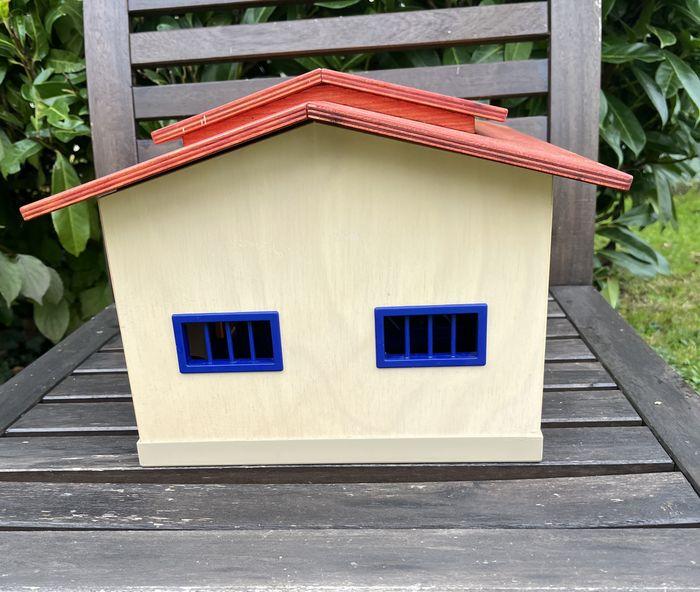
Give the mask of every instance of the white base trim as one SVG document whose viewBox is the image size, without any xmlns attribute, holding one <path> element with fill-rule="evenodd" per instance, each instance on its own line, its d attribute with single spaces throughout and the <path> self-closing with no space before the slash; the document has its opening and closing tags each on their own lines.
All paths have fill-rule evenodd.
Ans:
<svg viewBox="0 0 700 592">
<path fill-rule="evenodd" d="M 410 438 L 367 438 L 224 441 L 168 442 L 146 442 L 139 440 L 137 444 L 140 463 L 144 466 L 188 466 L 294 464 L 385 463 L 476 462 L 519 462 L 542 461 L 543 435 L 539 432 L 521 436 L 422 437 Z"/>
</svg>

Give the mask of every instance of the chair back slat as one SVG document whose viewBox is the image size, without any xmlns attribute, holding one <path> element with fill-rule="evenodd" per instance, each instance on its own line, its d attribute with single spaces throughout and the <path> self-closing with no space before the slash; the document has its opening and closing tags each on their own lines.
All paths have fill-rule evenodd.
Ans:
<svg viewBox="0 0 700 592">
<path fill-rule="evenodd" d="M 474 99 L 542 95 L 546 94 L 548 89 L 548 59 L 448 66 L 424 67 L 356 72 L 367 77 L 457 97 Z M 199 83 L 134 87 L 133 94 L 135 115 L 136 119 L 158 119 L 188 117 L 281 82 L 279 78 L 258 78 L 254 79 Z"/>
<path fill-rule="evenodd" d="M 136 67 L 218 61 L 260 60 L 276 57 L 300 56 L 408 49 L 472 43 L 491 43 L 543 37 L 548 35 L 547 6 L 542 2 L 520 4 L 470 7 L 290 21 L 144 32 L 131 34 L 131 62 Z"/>
<path fill-rule="evenodd" d="M 599 0 L 556 0 L 339 17 L 159 31 L 130 32 L 130 19 L 136 16 L 309 2 L 305 0 L 85 0 L 86 53 L 96 170 L 100 176 L 179 147 L 177 141 L 157 146 L 147 139 L 137 140 L 136 121 L 187 117 L 275 84 L 280 79 L 266 78 L 153 86 L 135 86 L 133 71 L 154 66 L 174 66 L 201 63 L 248 61 L 309 56 L 383 52 L 436 47 L 511 42 L 535 39 L 548 40 L 550 51 L 549 59 L 391 69 L 357 73 L 377 79 L 463 98 L 482 99 L 548 96 L 548 116 L 510 118 L 507 125 L 592 158 L 597 158 L 601 7 Z M 595 188 L 573 181 L 555 179 L 551 284 L 583 284 L 591 282 Z"/>
</svg>

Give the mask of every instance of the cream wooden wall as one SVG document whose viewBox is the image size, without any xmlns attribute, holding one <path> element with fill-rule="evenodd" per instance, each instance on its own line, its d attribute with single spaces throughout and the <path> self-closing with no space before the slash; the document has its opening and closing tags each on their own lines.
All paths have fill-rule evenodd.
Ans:
<svg viewBox="0 0 700 592">
<path fill-rule="evenodd" d="M 551 216 L 551 179 L 548 175 L 316 123 L 306 125 L 100 199 L 100 208 L 139 429 L 141 443 L 300 439 L 504 436 L 539 436 L 543 374 Z M 487 363 L 484 367 L 377 369 L 375 362 L 373 310 L 376 306 L 477 303 L 489 305 Z M 285 368 L 283 372 L 179 374 L 171 321 L 172 313 L 228 312 L 272 310 L 279 311 Z"/>
</svg>

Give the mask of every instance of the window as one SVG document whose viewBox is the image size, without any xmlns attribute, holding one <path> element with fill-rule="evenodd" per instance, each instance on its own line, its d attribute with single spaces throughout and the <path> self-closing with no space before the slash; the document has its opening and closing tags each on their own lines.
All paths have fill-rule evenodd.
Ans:
<svg viewBox="0 0 700 592">
<path fill-rule="evenodd" d="M 487 304 L 471 304 L 465 305 L 423 306 L 407 307 L 383 307 L 375 309 L 375 323 L 377 368 L 441 366 L 483 366 L 486 362 L 486 336 Z"/>
<path fill-rule="evenodd" d="M 241 313 L 177 314 L 172 316 L 180 372 L 185 373 L 269 371 L 278 371 L 283 369 L 278 312 L 251 312 Z"/>
</svg>

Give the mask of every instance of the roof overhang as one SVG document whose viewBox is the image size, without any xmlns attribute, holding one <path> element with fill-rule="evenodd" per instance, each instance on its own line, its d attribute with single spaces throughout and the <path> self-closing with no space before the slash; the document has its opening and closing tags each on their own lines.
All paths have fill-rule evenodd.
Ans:
<svg viewBox="0 0 700 592">
<path fill-rule="evenodd" d="M 308 121 L 315 121 L 463 154 L 594 184 L 625 190 L 629 188 L 632 179 L 630 175 L 521 133 L 505 126 L 477 121 L 473 133 L 434 124 L 331 102 L 316 102 L 310 101 L 284 109 L 186 145 L 175 150 L 22 207 L 20 210 L 25 221 L 93 197 L 99 197 L 236 147 Z"/>
</svg>

